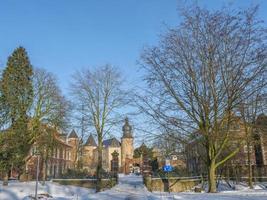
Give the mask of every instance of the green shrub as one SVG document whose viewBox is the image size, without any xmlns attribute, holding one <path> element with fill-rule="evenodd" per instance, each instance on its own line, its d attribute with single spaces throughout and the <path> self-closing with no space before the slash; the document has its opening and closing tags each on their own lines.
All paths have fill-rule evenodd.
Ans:
<svg viewBox="0 0 267 200">
<path fill-rule="evenodd" d="M 72 169 L 68 169 L 66 173 L 63 174 L 61 178 L 70 179 L 74 179 L 72 178 L 79 179 L 89 178 L 89 174 L 87 170 L 86 169 L 82 170 Z"/>
</svg>

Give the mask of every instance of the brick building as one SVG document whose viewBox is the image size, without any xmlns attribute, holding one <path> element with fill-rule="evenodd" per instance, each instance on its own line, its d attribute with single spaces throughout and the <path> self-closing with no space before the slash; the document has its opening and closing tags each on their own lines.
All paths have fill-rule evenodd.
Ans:
<svg viewBox="0 0 267 200">
<path fill-rule="evenodd" d="M 241 175 L 247 175 L 248 157 L 248 149 L 251 156 L 251 162 L 255 175 L 259 174 L 257 171 L 265 171 L 261 174 L 267 174 L 267 117 L 263 113 L 257 117 L 253 134 L 253 143 L 249 147 L 246 145 L 242 145 L 238 153 L 232 158 L 225 163 L 223 167 L 231 170 L 231 176 L 235 173 L 239 173 L 241 177 Z M 186 146 L 186 158 L 187 168 L 188 172 L 192 175 L 199 175 L 208 172 L 205 164 L 206 154 L 204 146 L 201 143 L 202 137 L 197 137 L 193 140 Z M 231 141 L 227 150 L 232 151 L 231 147 L 236 147 L 236 145 L 240 145 L 240 141 L 245 139 L 245 134 L 244 125 L 238 117 L 236 121 L 230 130 L 231 132 Z"/>
<path fill-rule="evenodd" d="M 103 163 L 102 163 L 104 171 L 111 171 L 111 167 L 112 155 L 113 151 L 118 153 L 118 166 L 121 172 L 125 173 L 129 173 L 132 169 L 132 163 L 134 147 L 133 144 L 133 140 L 134 140 L 132 132 L 132 127 L 129 123 L 129 121 L 127 117 L 123 126 L 122 129 L 123 135 L 122 133 L 121 141 L 115 138 L 111 138 L 106 140 L 103 140 L 103 152 L 102 150 Z M 89 171 L 93 173 L 95 172 L 96 168 L 98 154 L 97 149 L 97 145 L 94 139 L 93 135 L 90 135 L 87 140 L 85 144 L 83 146 L 83 156 L 82 154 L 83 162 L 83 167 Z"/>
<path fill-rule="evenodd" d="M 54 148 L 50 151 L 52 151 L 46 162 L 42 158 L 46 157 L 44 155 L 40 155 L 40 177 L 41 175 L 42 177 L 45 172 L 44 170 L 46 170 L 47 177 L 49 177 L 53 178 L 58 177 L 64 173 L 69 168 L 74 168 L 73 148 L 76 148 L 73 145 L 71 136 L 67 140 L 66 142 L 65 137 L 65 135 L 60 135 L 56 130 L 53 134 L 53 136 Z M 31 148 L 28 155 L 25 159 L 26 159 L 26 173 L 29 177 L 27 178 L 31 179 L 31 178 L 36 176 L 36 172 L 37 158 L 36 152 L 35 152 L 38 147 L 34 144 Z"/>
<path fill-rule="evenodd" d="M 54 130 L 53 136 L 54 144 L 53 152 L 52 152 L 47 160 L 46 165 L 42 159 L 42 156 L 40 156 L 40 177 L 44 174 L 46 169 L 47 177 L 59 177 L 67 171 L 67 169 L 73 169 L 78 167 L 78 163 L 81 162 L 82 164 L 82 168 L 87 170 L 89 173 L 94 174 L 96 170 L 98 155 L 97 148 L 97 144 L 92 134 L 88 137 L 87 141 L 83 144 L 74 130 L 67 136 L 58 132 Z M 103 141 L 103 169 L 108 172 L 112 170 L 111 169 L 112 153 L 117 152 L 118 154 L 118 166 L 121 172 L 128 173 L 132 171 L 133 150 L 134 150 L 133 144 L 133 140 L 132 127 L 129 123 L 128 117 L 126 118 L 122 130 L 123 133 L 120 141 L 115 138 L 111 138 Z M 29 177 L 35 177 L 36 173 L 37 155 L 35 155 L 35 150 L 37 145 L 33 145 L 26 158 L 26 173 Z"/>
</svg>

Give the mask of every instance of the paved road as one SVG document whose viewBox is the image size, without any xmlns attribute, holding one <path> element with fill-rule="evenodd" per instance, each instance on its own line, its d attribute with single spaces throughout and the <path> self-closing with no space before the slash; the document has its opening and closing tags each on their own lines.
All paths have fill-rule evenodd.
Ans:
<svg viewBox="0 0 267 200">
<path fill-rule="evenodd" d="M 144 200 L 148 199 L 147 196 L 147 191 L 143 184 L 143 180 L 141 176 L 124 176 L 126 177 L 121 177 L 119 180 L 119 184 L 121 185 L 120 189 L 127 194 L 126 198 L 124 199 L 129 200 L 139 200 L 144 199 Z"/>
<path fill-rule="evenodd" d="M 147 194 L 149 193 L 143 185 L 142 176 L 128 175 L 126 176 L 120 176 L 119 179 L 119 184 L 112 188 L 112 189 L 89 196 L 89 199 L 106 200 L 111 200 L 115 199 L 122 200 L 147 200 L 149 199 Z"/>
</svg>

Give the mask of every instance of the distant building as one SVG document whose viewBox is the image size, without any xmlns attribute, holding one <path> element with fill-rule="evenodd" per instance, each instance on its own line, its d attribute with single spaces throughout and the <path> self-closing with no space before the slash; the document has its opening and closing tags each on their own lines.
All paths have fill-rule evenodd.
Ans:
<svg viewBox="0 0 267 200">
<path fill-rule="evenodd" d="M 259 166 L 265 165 L 266 167 L 267 165 L 267 116 L 263 114 L 259 115 L 256 122 L 256 126 L 258 127 L 255 133 L 255 138 L 257 142 L 256 143 L 254 147 L 255 155 L 255 164 Z"/>
<path fill-rule="evenodd" d="M 121 171 L 124 173 L 129 173 L 132 169 L 132 163 L 134 151 L 133 140 L 132 130 L 132 126 L 129 124 L 128 117 L 127 119 L 126 117 L 124 126 L 122 127 L 123 135 L 121 139 Z"/>
<path fill-rule="evenodd" d="M 153 157 L 157 159 L 159 168 L 161 168 L 166 164 L 166 160 L 168 160 L 170 165 L 178 169 L 182 169 L 186 168 L 186 163 L 185 161 L 184 154 L 180 152 L 172 152 L 167 155 L 162 154 L 163 151 L 160 149 L 156 147 L 155 147 L 152 149 Z"/>
<path fill-rule="evenodd" d="M 97 145 L 92 134 L 91 133 L 86 142 L 83 146 L 82 155 L 82 162 L 83 168 L 89 170 L 87 171 L 92 172 L 96 170 L 97 164 L 96 159 L 97 161 L 97 154 L 96 156 L 97 150 Z"/>
<path fill-rule="evenodd" d="M 52 177 L 54 178 L 59 176 L 63 174 L 69 168 L 73 168 L 74 166 L 74 157 L 73 150 L 74 146 L 73 145 L 75 144 L 72 137 L 68 138 L 68 142 L 65 141 L 58 132 L 55 131 L 53 134 L 53 139 L 55 148 L 52 151 L 52 156 L 50 156 L 47 160 L 47 164 L 46 169 L 47 177 Z M 33 145 L 27 157 L 25 158 L 26 162 L 26 174 L 30 175 L 29 176 L 29 179 L 36 176 L 37 155 L 36 157 L 35 153 L 36 145 Z M 44 160 L 40 159 L 40 175 L 41 177 L 44 172 L 45 168 L 45 165 Z M 42 156 L 40 156 L 42 159 L 43 154 Z"/>
<path fill-rule="evenodd" d="M 131 164 L 133 157 L 133 153 L 134 149 L 133 142 L 132 126 L 129 123 L 128 117 L 127 119 L 126 117 L 125 122 L 125 123 L 122 128 L 123 135 L 122 136 L 121 141 L 120 141 L 115 138 L 111 138 L 103 141 L 103 148 L 102 157 L 103 163 L 102 163 L 104 171 L 111 171 L 111 168 L 112 154 L 114 151 L 118 153 L 119 163 L 119 168 L 121 172 L 125 173 L 129 173 L 132 169 L 132 164 Z M 83 161 L 83 168 L 84 168 L 91 172 L 95 172 L 97 163 L 98 156 L 97 145 L 92 135 L 90 135 L 87 140 L 85 144 L 83 146 L 83 153 L 82 157 Z"/>
<path fill-rule="evenodd" d="M 88 170 L 89 173 L 94 174 L 96 171 L 98 157 L 97 144 L 92 134 L 90 134 L 86 142 L 83 144 L 80 143 L 81 141 L 78 136 L 74 130 L 72 130 L 68 137 L 64 134 L 59 134 L 56 130 L 53 135 L 55 143 L 55 147 L 52 154 L 53 156 L 48 158 L 48 163 L 46 168 L 48 177 L 59 177 L 67 171 L 67 169 L 72 169 L 77 168 L 79 160 L 82 162 L 82 168 Z M 103 141 L 103 149 L 102 156 L 103 164 L 103 169 L 108 172 L 111 171 L 112 152 L 118 152 L 118 162 L 119 168 L 122 173 L 128 173 L 132 171 L 132 164 L 134 147 L 133 144 L 133 139 L 132 128 L 127 117 L 121 131 L 123 132 L 121 142 L 115 138 L 111 138 Z M 35 177 L 36 171 L 37 156 L 35 155 L 34 151 L 36 147 L 33 145 L 26 159 L 26 171 L 31 177 Z M 42 174 L 44 167 L 42 160 L 40 160 L 40 174 Z"/>
<path fill-rule="evenodd" d="M 247 159 L 248 149 L 249 149 L 251 153 L 251 163 L 256 172 L 256 168 L 262 168 L 265 172 L 263 173 L 267 174 L 267 117 L 263 113 L 257 117 L 255 129 L 253 135 L 254 141 L 252 145 L 248 147 L 247 145 L 243 145 L 235 156 L 226 162 L 223 167 L 228 168 L 226 169 L 231 169 L 232 173 L 240 173 L 246 176 L 247 170 L 243 169 L 248 165 L 248 157 Z M 199 175 L 207 172 L 207 168 L 205 164 L 206 160 L 206 155 L 204 146 L 201 143 L 202 137 L 198 137 L 191 141 L 186 147 L 187 168 L 189 173 L 193 175 Z M 236 122 L 232 125 L 230 129 L 232 137 L 230 143 L 233 146 L 241 141 L 245 136 L 245 132 L 244 125 L 241 119 L 237 118 Z M 233 172 L 233 170 L 237 170 L 239 172 Z M 227 150 L 231 151 L 231 148 L 229 148 Z"/>
</svg>

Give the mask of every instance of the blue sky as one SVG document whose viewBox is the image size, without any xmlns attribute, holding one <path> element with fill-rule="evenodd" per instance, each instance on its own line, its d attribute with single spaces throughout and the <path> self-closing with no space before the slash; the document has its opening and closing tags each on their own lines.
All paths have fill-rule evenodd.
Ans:
<svg viewBox="0 0 267 200">
<path fill-rule="evenodd" d="M 27 50 L 33 65 L 37 67 L 42 67 L 54 73 L 58 77 L 60 86 L 66 95 L 67 93 L 71 75 L 75 70 L 87 67 L 94 67 L 108 63 L 112 64 L 120 68 L 124 76 L 129 80 L 129 84 L 134 84 L 139 83 L 140 77 L 138 70 L 137 60 L 144 45 L 156 44 L 160 33 L 165 30 L 166 25 L 173 26 L 179 24 L 179 16 L 177 10 L 177 6 L 183 5 L 185 1 L 179 0 L 78 0 L 12 0 L 0 2 L 0 66 L 5 67 L 7 56 L 12 53 L 13 49 L 20 45 L 24 46 Z M 267 2 L 263 0 L 254 1 L 244 0 L 235 1 L 231 0 L 220 1 L 210 0 L 209 1 L 199 0 L 197 4 L 213 9 L 219 8 L 230 3 L 235 7 L 246 7 L 252 4 L 261 3 L 260 16 L 267 21 L 267 15 L 264 9 L 267 9 Z"/>
<path fill-rule="evenodd" d="M 9 3 L 1 3 L 0 10 L 0 62 L 2 66 L 6 63 L 7 56 L 19 45 L 24 46 L 28 51 L 31 61 L 34 66 L 42 67 L 56 74 L 63 90 L 66 91 L 71 74 L 77 69 L 101 65 L 108 63 L 112 64 L 120 68 L 125 76 L 131 76 L 130 80 L 135 80 L 137 75 L 136 71 L 137 67 L 136 62 L 143 45 L 154 43 L 162 28 L 163 21 L 174 25 L 178 18 L 176 11 L 176 1 L 169 1 L 166 5 L 163 0 L 155 3 L 153 1 L 119 0 L 70 1 L 64 0 L 54 0 L 38 1 L 5 1 Z"/>
<path fill-rule="evenodd" d="M 130 88 L 136 85 L 142 85 L 139 68 L 137 61 L 144 46 L 156 44 L 160 34 L 166 30 L 166 26 L 173 27 L 181 21 L 176 7 L 184 5 L 185 0 L 15 0 L 2 0 L 0 3 L 0 68 L 5 66 L 7 58 L 15 48 L 21 45 L 27 49 L 32 64 L 36 67 L 42 67 L 55 74 L 58 78 L 59 84 L 65 95 L 68 94 L 68 89 L 72 74 L 77 70 L 88 67 L 94 67 L 108 63 L 118 67 L 127 81 Z M 259 16 L 267 22 L 267 1 L 263 0 L 257 0 L 253 1 L 247 0 L 195 0 L 199 5 L 211 9 L 216 9 L 220 8 L 224 5 L 232 4 L 232 8 L 245 8 L 254 4 L 260 4 Z"/>
</svg>

